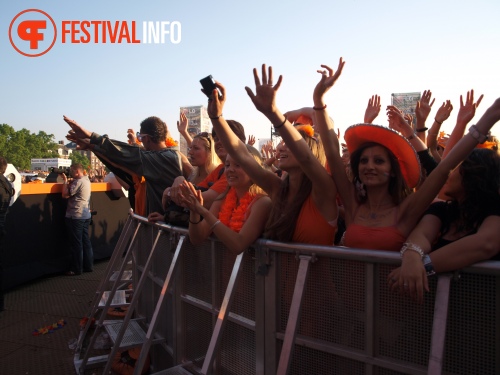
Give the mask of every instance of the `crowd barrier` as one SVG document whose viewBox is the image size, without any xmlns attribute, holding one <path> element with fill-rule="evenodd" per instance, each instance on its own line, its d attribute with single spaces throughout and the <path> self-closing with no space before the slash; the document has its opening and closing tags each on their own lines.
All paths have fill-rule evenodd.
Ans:
<svg viewBox="0 0 500 375">
<path fill-rule="evenodd" d="M 183 364 L 202 373 L 225 374 L 428 374 L 500 374 L 500 262 L 490 261 L 477 264 L 453 274 L 443 274 L 430 279 L 430 293 L 426 293 L 424 303 L 420 304 L 389 291 L 386 280 L 388 273 L 399 264 L 399 255 L 391 252 L 283 243 L 259 240 L 239 258 L 232 254 L 215 237 L 196 247 L 190 243 L 185 229 L 159 224 L 149 224 L 144 218 L 131 214 L 134 224 L 128 230 L 138 232 L 133 247 L 134 280 L 138 280 L 159 232 L 161 231 L 151 268 L 135 312 L 147 322 L 151 320 L 180 237 L 187 236 L 178 255 L 173 285 L 169 288 L 155 332 L 166 339 L 162 345 L 152 345 L 150 352 L 152 370 L 159 371 Z M 240 273 L 233 272 L 234 263 L 241 260 Z M 231 296 L 225 295 L 228 284 L 235 287 Z"/>
</svg>

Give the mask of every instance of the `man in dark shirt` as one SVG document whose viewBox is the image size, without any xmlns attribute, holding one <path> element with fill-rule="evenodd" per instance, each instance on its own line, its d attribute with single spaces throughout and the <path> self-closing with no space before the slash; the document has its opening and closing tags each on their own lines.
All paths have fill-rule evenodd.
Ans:
<svg viewBox="0 0 500 375">
<path fill-rule="evenodd" d="M 175 178 L 182 175 L 178 151 L 167 146 L 165 142 L 167 135 L 167 126 L 159 117 L 150 117 L 141 122 L 139 136 L 144 148 L 115 140 L 110 139 L 105 135 L 101 136 L 85 129 L 74 121 L 64 116 L 64 119 L 72 129 L 67 135 L 68 139 L 75 142 L 81 146 L 87 147 L 111 162 L 138 176 L 144 176 L 146 183 L 146 214 L 154 212 L 163 212 L 163 208 L 161 203 L 163 191 L 172 184 Z"/>
</svg>

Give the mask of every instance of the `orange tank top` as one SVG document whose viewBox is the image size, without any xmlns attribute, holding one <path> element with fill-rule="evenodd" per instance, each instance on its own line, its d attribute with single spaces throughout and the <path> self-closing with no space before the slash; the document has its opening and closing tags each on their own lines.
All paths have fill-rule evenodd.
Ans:
<svg viewBox="0 0 500 375">
<path fill-rule="evenodd" d="M 292 239 L 293 242 L 313 244 L 331 246 L 334 242 L 334 237 L 338 226 L 331 226 L 323 217 L 315 205 L 311 194 L 304 202 L 298 217 Z"/>
<path fill-rule="evenodd" d="M 407 238 L 396 227 L 397 222 L 398 208 L 395 212 L 394 224 L 392 226 L 378 227 L 370 227 L 358 224 L 350 224 L 344 234 L 344 237 L 342 242 L 344 246 L 355 248 L 379 250 L 399 251 Z M 357 210 L 355 214 L 356 217 Z"/>
</svg>

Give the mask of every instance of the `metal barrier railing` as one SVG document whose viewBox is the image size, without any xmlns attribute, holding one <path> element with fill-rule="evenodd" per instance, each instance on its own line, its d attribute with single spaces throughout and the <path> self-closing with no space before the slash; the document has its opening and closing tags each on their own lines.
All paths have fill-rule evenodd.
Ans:
<svg viewBox="0 0 500 375">
<path fill-rule="evenodd" d="M 237 284 L 234 288 L 229 313 L 218 315 L 236 258 L 217 239 L 210 239 L 201 245 L 193 246 L 187 238 L 183 243 L 173 287 L 169 291 L 157 330 L 167 339 L 163 345 L 151 347 L 151 364 L 156 372 L 183 363 L 206 373 L 223 374 L 428 374 L 500 374 L 500 262 L 483 262 L 463 270 L 459 277 L 446 274 L 430 280 L 430 293 L 426 293 L 424 303 L 419 304 L 389 291 L 386 281 L 387 275 L 399 262 L 399 255 L 391 252 L 296 244 L 259 240 L 243 256 Z M 160 240 L 148 281 L 141 296 L 137 311 L 147 321 L 151 319 L 179 237 L 188 234 L 186 230 L 165 225 L 158 224 L 141 226 L 133 257 L 135 273 L 140 276 L 142 266 L 147 258 L 157 231 L 166 231 Z M 225 322 L 215 330 L 222 338 L 209 350 L 218 316 Z M 144 218 L 132 214 L 134 220 L 146 222 Z"/>
</svg>

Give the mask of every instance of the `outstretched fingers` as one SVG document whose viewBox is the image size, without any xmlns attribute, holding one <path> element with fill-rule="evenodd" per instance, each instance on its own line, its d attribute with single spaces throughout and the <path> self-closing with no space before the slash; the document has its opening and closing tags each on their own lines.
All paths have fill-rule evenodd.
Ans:
<svg viewBox="0 0 500 375">
<path fill-rule="evenodd" d="M 264 85 L 268 84 L 267 79 L 266 65 L 264 64 L 262 64 L 262 85 Z"/>
<path fill-rule="evenodd" d="M 484 94 L 482 94 L 479 98 L 477 102 L 476 103 L 476 108 L 478 107 L 484 96 Z"/>
<path fill-rule="evenodd" d="M 324 74 L 328 73 L 328 76 L 332 76 L 333 74 L 333 69 L 330 67 L 326 65 L 322 65 L 320 66 L 326 70 L 318 70 L 319 73 Z"/>
</svg>

